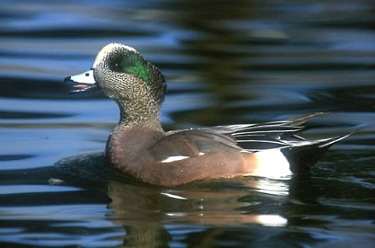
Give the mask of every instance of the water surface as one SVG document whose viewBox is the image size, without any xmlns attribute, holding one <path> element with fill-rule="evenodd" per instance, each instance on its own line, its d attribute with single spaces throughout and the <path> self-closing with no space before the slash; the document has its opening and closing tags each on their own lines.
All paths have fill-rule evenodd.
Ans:
<svg viewBox="0 0 375 248">
<path fill-rule="evenodd" d="M 4 0 L 0 13 L 0 247 L 359 247 L 373 247 L 375 228 L 375 59 L 374 4 L 370 1 L 222 1 L 101 1 L 10 1 Z M 54 164 L 61 159 L 72 155 L 103 152 L 107 137 L 119 116 L 116 104 L 100 95 L 71 95 L 62 81 L 65 76 L 80 73 L 89 69 L 99 49 L 110 42 L 120 42 L 134 47 L 163 71 L 169 83 L 162 114 L 163 126 L 167 129 L 276 120 L 321 111 L 331 113 L 310 122 L 307 136 L 313 138 L 337 135 L 361 128 L 357 133 L 332 148 L 313 169 L 310 177 L 276 180 L 252 177 L 197 183 L 175 188 L 153 187 L 125 178 L 108 176 L 104 169 L 77 164 L 70 174 L 55 169 Z"/>
</svg>

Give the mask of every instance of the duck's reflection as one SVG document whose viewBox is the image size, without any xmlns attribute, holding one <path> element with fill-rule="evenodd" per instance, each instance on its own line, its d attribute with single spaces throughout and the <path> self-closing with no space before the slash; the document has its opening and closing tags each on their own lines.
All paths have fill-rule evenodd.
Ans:
<svg viewBox="0 0 375 248">
<path fill-rule="evenodd" d="M 124 226 L 127 234 L 123 241 L 127 246 L 144 247 L 166 247 L 170 239 L 166 225 L 171 224 L 197 224 L 207 226 L 253 224 L 265 226 L 283 226 L 287 225 L 287 219 L 278 214 L 279 212 L 274 210 L 275 205 L 284 200 L 288 189 L 288 181 L 269 180 L 260 178 L 242 178 L 240 182 L 218 181 L 210 183 L 198 183 L 176 188 L 164 188 L 146 185 L 141 185 L 112 181 L 108 186 L 108 195 L 112 200 L 108 207 L 114 211 L 109 218 L 116 223 Z"/>
</svg>

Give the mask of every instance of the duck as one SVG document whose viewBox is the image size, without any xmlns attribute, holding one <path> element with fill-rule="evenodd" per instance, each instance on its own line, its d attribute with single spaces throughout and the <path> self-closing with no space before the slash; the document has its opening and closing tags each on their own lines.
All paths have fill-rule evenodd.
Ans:
<svg viewBox="0 0 375 248">
<path fill-rule="evenodd" d="M 64 81 L 72 84 L 72 93 L 78 93 L 90 91 L 100 91 L 117 103 L 120 111 L 120 117 L 119 121 L 108 138 L 105 149 L 105 157 L 107 165 L 115 170 L 146 184 L 165 186 L 179 186 L 197 181 L 250 176 L 272 178 L 285 178 L 295 175 L 306 174 L 330 146 L 350 135 L 348 134 L 332 137 L 312 140 L 308 140 L 300 136 L 306 121 L 324 114 L 320 112 L 279 121 L 272 121 L 261 123 L 224 125 L 211 127 L 203 127 L 166 131 L 162 127 L 160 120 L 161 107 L 166 93 L 166 81 L 161 71 L 153 64 L 144 58 L 135 48 L 119 43 L 112 43 L 103 47 L 97 55 L 91 68 L 86 72 L 73 76 L 66 77 Z"/>
</svg>

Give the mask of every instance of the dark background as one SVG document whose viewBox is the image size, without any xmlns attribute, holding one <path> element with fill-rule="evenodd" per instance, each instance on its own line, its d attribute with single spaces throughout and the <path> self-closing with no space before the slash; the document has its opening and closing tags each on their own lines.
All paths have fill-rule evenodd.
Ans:
<svg viewBox="0 0 375 248">
<path fill-rule="evenodd" d="M 292 1 L 265 0 L 253 1 L 172 1 L 72 1 L 2 0 L 0 13 L 0 247 L 288 247 L 373 247 L 375 206 L 374 106 L 375 102 L 375 4 L 370 0 L 349 1 Z M 259 178 L 243 178 L 210 182 L 176 188 L 152 187 L 125 180 L 108 180 L 100 169 L 96 171 L 77 166 L 79 174 L 66 178 L 54 169 L 54 163 L 64 157 L 81 153 L 103 151 L 107 137 L 118 119 L 117 105 L 100 95 L 71 95 L 63 81 L 64 77 L 83 72 L 90 68 L 99 49 L 110 42 L 120 42 L 134 47 L 164 72 L 168 82 L 168 90 L 162 113 L 162 121 L 165 129 L 269 121 L 320 111 L 331 113 L 309 123 L 308 137 L 316 138 L 337 135 L 361 128 L 353 135 L 331 149 L 313 169 L 311 177 L 274 180 Z"/>
</svg>

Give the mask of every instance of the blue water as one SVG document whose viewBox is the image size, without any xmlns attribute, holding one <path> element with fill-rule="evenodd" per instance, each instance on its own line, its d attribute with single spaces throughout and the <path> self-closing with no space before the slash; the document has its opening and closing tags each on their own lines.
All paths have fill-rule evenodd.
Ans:
<svg viewBox="0 0 375 248">
<path fill-rule="evenodd" d="M 2 0 L 0 12 L 0 247 L 295 247 L 375 247 L 375 58 L 374 3 L 365 0 L 353 1 L 271 1 L 119 1 L 113 0 L 97 2 L 79 0 L 72 1 Z M 251 177 L 198 183 L 175 188 L 154 187 L 123 178 L 108 178 L 104 168 L 94 168 L 78 164 L 67 173 L 55 169 L 54 164 L 65 157 L 103 151 L 108 136 L 119 117 L 116 104 L 100 95 L 71 95 L 63 77 L 83 72 L 90 68 L 97 52 L 109 42 L 120 42 L 134 47 L 162 70 L 168 81 L 168 90 L 162 113 L 164 129 L 269 121 L 322 111 L 331 113 L 310 122 L 307 136 L 313 138 L 337 135 L 356 130 L 355 134 L 331 148 L 312 170 L 311 177 L 276 180 Z"/>
</svg>

